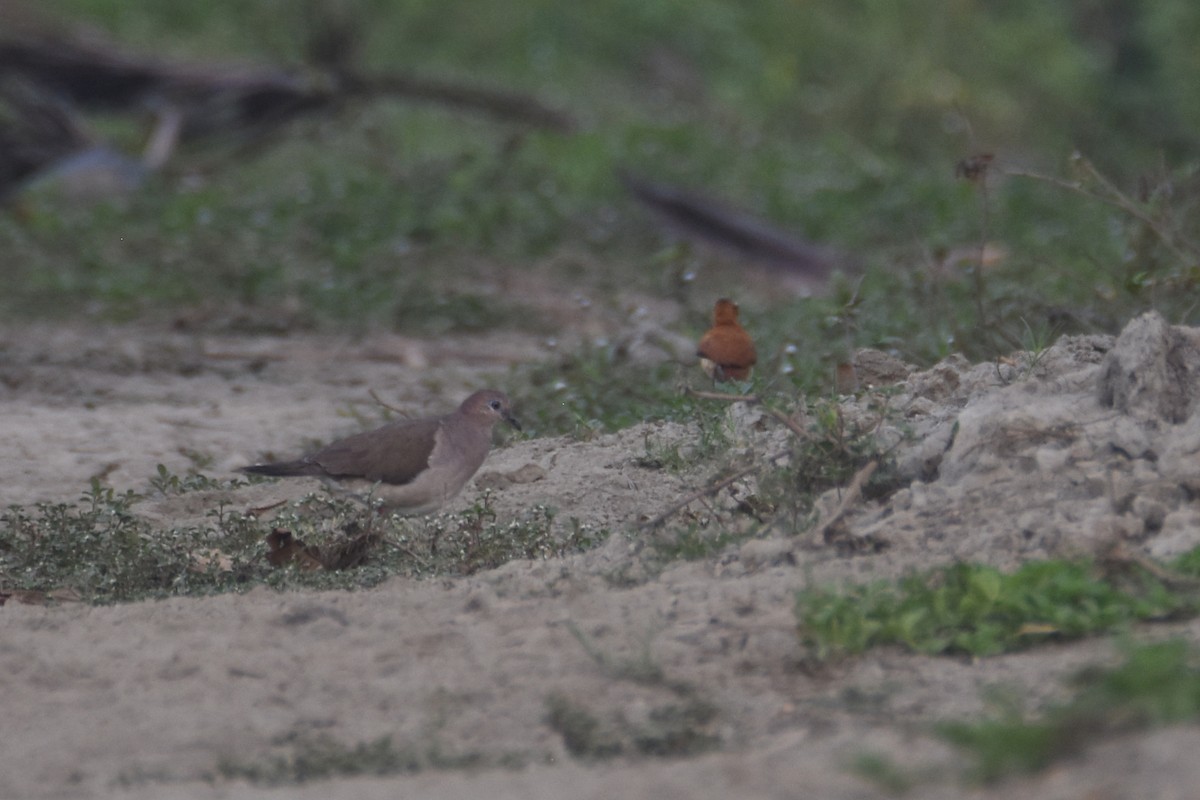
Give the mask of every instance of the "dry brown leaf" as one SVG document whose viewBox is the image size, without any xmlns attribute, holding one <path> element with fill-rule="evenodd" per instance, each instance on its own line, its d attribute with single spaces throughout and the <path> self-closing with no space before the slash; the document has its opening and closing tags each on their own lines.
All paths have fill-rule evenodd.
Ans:
<svg viewBox="0 0 1200 800">
<path fill-rule="evenodd" d="M 994 155 L 990 153 L 981 153 L 962 159 L 955 166 L 955 176 L 973 183 L 978 183 L 985 179 L 991 164 L 994 159 Z"/>
<path fill-rule="evenodd" d="M 279 567 L 294 563 L 300 570 L 316 570 L 324 567 L 318 548 L 309 547 L 293 535 L 291 531 L 283 528 L 275 528 L 267 535 L 266 540 L 268 547 L 267 560 L 272 566 Z"/>
</svg>

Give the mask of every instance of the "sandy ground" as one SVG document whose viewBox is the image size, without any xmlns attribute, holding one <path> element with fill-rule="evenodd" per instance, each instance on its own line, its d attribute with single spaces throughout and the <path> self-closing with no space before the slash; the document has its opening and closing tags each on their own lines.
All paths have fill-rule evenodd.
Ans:
<svg viewBox="0 0 1200 800">
<path fill-rule="evenodd" d="M 1042 354 L 974 367 L 956 358 L 901 380 L 882 411 L 877 395 L 843 401 L 848 421 L 876 425 L 882 438 L 915 435 L 894 451 L 907 486 L 886 499 L 856 504 L 827 540 L 779 525 L 710 559 L 661 565 L 646 558 L 656 535 L 635 526 L 702 484 L 700 477 L 645 466 L 646 440 L 687 441 L 689 427 L 650 423 L 588 442 L 535 438 L 495 449 L 476 480 L 492 484 L 501 516 L 540 502 L 615 534 L 594 551 L 546 561 L 518 562 L 458 580 L 393 579 L 368 592 L 271 592 L 107 606 L 0 607 L 0 687 L 6 736 L 0 751 L 0 798 L 69 797 L 792 798 L 889 796 L 848 767 L 862 753 L 881 753 L 921 776 L 920 797 L 1185 798 L 1200 781 L 1200 730 L 1184 727 L 1113 738 L 1040 775 L 981 790 L 961 782 L 961 757 L 930 734 L 931 723 L 981 714 L 991 687 L 1007 687 L 1034 709 L 1063 695 L 1062 680 L 1084 665 L 1119 660 L 1112 641 L 1096 639 L 987 659 L 930 658 L 888 649 L 814 669 L 797 639 L 793 592 L 809 583 L 886 576 L 966 557 L 1009 567 L 1027 558 L 1100 551 L 1117 543 L 1161 557 L 1200 544 L 1195 490 L 1200 418 L 1191 413 L 1199 358 L 1194 335 L 1142 317 L 1116 347 L 1106 336 L 1067 339 Z M 0 504 L 73 500 L 93 475 L 118 488 L 145 491 L 158 463 L 180 473 L 200 459 L 218 476 L 269 451 L 287 454 L 377 420 L 368 389 L 417 412 L 443 411 L 520 360 L 543 356 L 545 344 L 521 335 L 422 342 L 393 336 L 281 338 L 201 335 L 142 328 L 58 328 L 33 326 L 0 330 Z M 220 777 L 221 763 L 264 764 L 320 737 L 349 747 L 390 737 L 395 748 L 437 754 L 439 767 L 388 777 L 344 777 L 276 788 Z M 578 760 L 549 720 L 556 703 L 586 711 L 621 742 L 669 730 L 679 716 L 714 746 L 693 757 Z M 735 406 L 728 420 L 739 447 L 769 453 L 788 432 Z M 737 524 L 736 503 L 756 488 L 749 478 L 683 515 L 698 525 Z M 186 497 L 146 504 L 145 512 L 170 521 L 196 512 Z M 1197 622 L 1147 628 L 1146 634 L 1200 638 Z M 546 474 L 530 484 L 496 480 L 531 464 Z M 230 502 L 252 504 L 280 488 L 275 484 L 251 487 Z M 827 520 L 840 498 L 832 491 L 820 503 Z M 479 487 L 470 483 L 458 503 L 468 504 Z M 660 671 L 650 679 L 635 668 L 648 663 Z"/>
</svg>

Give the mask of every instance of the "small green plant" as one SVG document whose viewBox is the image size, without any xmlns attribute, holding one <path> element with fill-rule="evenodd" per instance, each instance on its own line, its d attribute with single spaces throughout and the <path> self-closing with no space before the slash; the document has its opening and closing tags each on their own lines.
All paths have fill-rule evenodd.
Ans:
<svg viewBox="0 0 1200 800">
<path fill-rule="evenodd" d="M 690 524 L 672 530 L 655 541 L 653 552 L 659 562 L 667 563 L 678 560 L 693 561 L 707 558 L 721 552 L 732 544 L 742 541 L 753 535 L 752 531 L 740 533 L 721 526 L 709 530 L 695 524 Z"/>
<path fill-rule="evenodd" d="M 134 506 L 140 497 L 132 492 L 119 493 L 94 481 L 79 503 L 41 503 L 31 508 L 11 505 L 0 517 L 0 574 L 9 588 L 31 591 L 70 589 L 87 602 L 101 603 L 227 589 L 237 585 L 256 548 L 255 537 L 235 514 L 223 514 L 224 527 L 194 527 L 165 530 L 156 529 L 135 513 Z M 218 569 L 219 559 L 214 556 L 218 546 L 230 561 Z"/>
<path fill-rule="evenodd" d="M 397 746 L 389 735 L 347 746 L 328 735 L 313 737 L 294 737 L 289 743 L 291 752 L 257 761 L 245 761 L 225 757 L 218 762 L 217 773 L 225 778 L 240 779 L 267 785 L 285 785 L 350 776 L 370 775 L 379 776 L 416 773 L 425 769 L 458 769 L 475 767 L 488 763 L 515 765 L 524 760 L 511 756 L 491 762 L 480 753 L 446 754 L 437 742 L 421 747 L 415 745 Z"/>
<path fill-rule="evenodd" d="M 652 657 L 649 637 L 643 640 L 637 657 L 616 659 L 595 645 L 574 623 L 569 623 L 568 628 L 574 638 L 578 641 L 585 651 L 605 673 L 618 680 L 628 680 L 642 685 L 657 686 L 668 685 L 665 674 L 660 665 Z M 686 692 L 686 687 L 677 684 L 675 688 L 682 692 Z"/>
<path fill-rule="evenodd" d="M 915 787 L 916 779 L 887 756 L 872 752 L 865 752 L 857 755 L 849 765 L 850 771 L 867 780 L 889 794 L 895 796 L 902 796 L 907 794 Z"/>
<path fill-rule="evenodd" d="M 939 735 L 972 755 L 976 761 L 972 776 L 983 781 L 993 781 L 1013 773 L 1025 773 L 1039 770 L 1064 757 L 1073 756 L 1101 738 L 1117 733 L 1200 719 L 1200 672 L 1187 642 L 1177 639 L 1128 648 L 1125 663 L 1113 669 L 1088 668 L 1076 676 L 1073 682 L 1077 693 L 1069 700 L 1048 710 L 1039 718 L 1027 722 L 1016 709 L 1004 710 L 998 717 L 978 722 L 952 722 L 939 726 Z"/>
<path fill-rule="evenodd" d="M 229 490 L 248 485 L 249 481 L 237 478 L 224 480 L 212 478 L 197 472 L 191 472 L 183 477 L 169 471 L 162 463 L 157 465 L 156 475 L 149 480 L 150 485 L 164 496 L 195 491 L 222 490 Z"/>
<path fill-rule="evenodd" d="M 616 431 L 647 420 L 690 421 L 708 419 L 714 412 L 678 390 L 676 385 L 680 366 L 672 363 L 647 364 L 630 359 L 621 346 L 606 342 L 593 342 L 572 353 L 565 353 L 555 358 L 516 369 L 507 387 L 524 425 L 535 435 L 572 435 L 584 441 L 599 433 Z"/>
<path fill-rule="evenodd" d="M 670 679 L 651 654 L 648 637 L 641 642 L 639 652 L 634 657 L 618 657 L 605 652 L 571 622 L 568 629 L 599 668 L 609 677 L 652 689 L 664 689 L 671 693 L 671 700 L 651 708 L 645 718 L 634 723 L 618 710 L 601 715 L 591 710 L 583 703 L 561 694 L 551 694 L 546 701 L 548 724 L 561 734 L 568 751 L 580 758 L 603 759 L 625 754 L 656 756 L 684 756 L 702 752 L 716 746 L 718 739 L 709 728 L 717 715 L 717 708 L 702 697 L 697 689 L 688 682 Z"/>
<path fill-rule="evenodd" d="M 261 582 L 277 588 L 366 588 L 397 574 L 422 576 L 472 573 L 519 558 L 547 558 L 594 547 L 609 534 L 574 519 L 559 520 L 552 509 L 536 505 L 514 520 L 498 520 L 486 493 L 476 505 L 461 514 L 442 514 L 419 519 L 382 516 L 373 508 L 347 498 L 311 494 L 263 519 L 232 510 L 227 490 L 243 485 L 244 481 L 217 481 L 201 475 L 178 477 L 161 467 L 152 482 L 166 496 L 203 489 L 215 493 L 203 524 L 165 528 L 136 513 L 140 496 L 132 492 L 120 493 L 94 482 L 78 503 L 41 503 L 32 507 L 14 505 L 0 513 L 0 590 L 48 593 L 60 590 L 90 603 L 127 602 L 146 598 L 238 590 Z M 267 538 L 275 531 L 284 531 L 300 552 L 319 552 L 323 558 L 287 558 L 276 564 L 269 562 Z"/>
<path fill-rule="evenodd" d="M 420 769 L 421 760 L 417 752 L 407 749 L 397 749 L 389 736 L 349 746 L 324 736 L 297 742 L 291 753 L 257 762 L 246 762 L 223 758 L 218 764 L 217 771 L 222 777 L 248 780 L 252 782 L 276 785 L 357 775 L 387 775 L 416 772 Z"/>
<path fill-rule="evenodd" d="M 794 436 L 787 466 L 759 472 L 760 494 L 767 507 L 774 508 L 782 519 L 789 519 L 791 530 L 807 529 L 813 504 L 820 493 L 833 488 L 846 486 L 869 461 L 876 461 L 883 465 L 871 477 L 863 491 L 870 497 L 879 497 L 894 488 L 888 461 L 874 427 L 848 423 L 836 402 L 821 400 L 812 404 L 809 409 L 810 424 L 804 435 Z"/>
<path fill-rule="evenodd" d="M 546 698 L 546 723 L 563 737 L 564 746 L 575 757 L 587 760 L 603 760 L 625 755 L 660 757 L 685 757 L 705 752 L 717 746 L 720 740 L 711 730 L 718 711 L 711 703 L 693 695 L 655 706 L 641 722 L 631 722 L 618 711 L 600 716 L 583 704 L 561 694 L 552 694 Z"/>
<path fill-rule="evenodd" d="M 1174 592 L 1146 572 L 1136 573 L 1121 589 L 1106 580 L 1089 561 L 1048 560 L 1028 563 L 1008 575 L 991 567 L 975 564 L 958 564 L 904 577 L 899 583 L 882 582 L 851 587 L 843 591 L 803 590 L 797 594 L 796 609 L 802 638 L 818 658 L 857 653 L 875 645 L 896 644 L 924 654 L 959 653 L 983 656 L 1022 648 L 1049 638 L 1074 638 L 1117 629 L 1139 620 L 1160 619 L 1195 614 L 1199 606 L 1195 596 Z"/>
<path fill-rule="evenodd" d="M 515 519 L 500 522 L 491 504 L 491 494 L 486 490 L 474 505 L 459 514 L 431 516 L 422 521 L 420 533 L 404 535 L 405 548 L 423 564 L 422 571 L 430 571 L 436 574 L 469 574 L 494 567 L 515 559 L 545 559 L 591 548 L 605 539 L 609 533 L 605 530 L 596 530 L 574 518 L 569 520 L 569 530 L 555 525 L 556 511 L 544 505 L 534 506 Z"/>
<path fill-rule="evenodd" d="M 358 588 L 372 586 L 397 573 L 421 577 L 470 574 L 518 559 L 545 559 L 591 548 L 608 536 L 607 530 L 597 530 L 572 518 L 560 523 L 553 509 L 536 505 L 514 519 L 500 519 L 492 506 L 490 492 L 484 492 L 475 504 L 461 512 L 436 514 L 417 518 L 384 515 L 354 500 L 314 493 L 277 513 L 269 527 L 287 529 L 295 538 L 340 562 L 346 547 L 362 546 L 363 552 L 353 559 L 353 569 L 277 569 L 264 576 L 269 584 L 280 587 Z"/>
<path fill-rule="evenodd" d="M 644 453 L 634 461 L 635 465 L 644 469 L 657 470 L 664 469 L 674 472 L 679 472 L 683 470 L 687 461 L 683 451 L 683 446 L 681 442 L 664 442 L 651 439 L 648 434 L 644 440 Z"/>
<path fill-rule="evenodd" d="M 559 733 L 568 752 L 578 758 L 601 760 L 619 756 L 624 748 L 618 736 L 602 724 L 600 719 L 583 706 L 560 694 L 552 694 L 546 700 L 546 722 L 551 728 Z"/>
</svg>

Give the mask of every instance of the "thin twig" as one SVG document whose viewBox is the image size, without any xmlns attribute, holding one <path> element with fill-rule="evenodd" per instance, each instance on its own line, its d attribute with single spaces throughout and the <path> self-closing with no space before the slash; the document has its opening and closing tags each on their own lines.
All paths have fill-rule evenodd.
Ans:
<svg viewBox="0 0 1200 800">
<path fill-rule="evenodd" d="M 424 557 L 419 554 L 410 546 L 406 544 L 402 544 L 394 538 L 385 537 L 382 541 L 386 544 L 406 555 L 413 560 L 417 562 L 420 568 L 427 568 L 431 565 L 431 560 Z"/>
<path fill-rule="evenodd" d="M 759 462 L 746 467 L 731 475 L 692 493 L 683 498 L 655 517 L 639 525 L 641 529 L 656 528 L 680 510 L 695 501 L 715 493 L 745 476 L 761 469 L 770 463 L 789 454 L 791 450 L 785 450 L 774 454 Z M 758 395 L 741 395 L 698 390 L 691 387 L 685 387 L 686 394 L 694 397 L 725 402 L 742 402 L 759 406 L 800 438 L 811 441 L 813 436 L 788 415 L 762 402 Z"/>
<path fill-rule="evenodd" d="M 1176 244 L 1174 234 L 1167 230 L 1156 220 L 1140 208 L 1108 181 L 1085 159 L 1081 159 L 1084 167 L 1090 176 L 1106 189 L 1107 194 L 1096 191 L 1086 186 L 1080 181 L 1073 181 L 1026 170 L 1009 168 L 1004 170 L 1006 175 L 1029 178 L 1089 197 L 1118 209 L 1126 213 L 1146 225 L 1175 256 L 1185 263 L 1190 263 L 1196 259 L 1196 253 L 1190 253 Z"/>
<path fill-rule="evenodd" d="M 380 398 L 373 388 L 368 390 L 369 395 L 377 404 L 386 409 L 405 417 L 410 417 L 409 413 L 401 409 L 386 402 Z"/>
<path fill-rule="evenodd" d="M 799 425 L 793 418 L 774 408 L 763 404 L 763 409 L 801 439 L 808 441 L 814 441 L 814 436 Z"/>
<path fill-rule="evenodd" d="M 246 510 L 246 515 L 256 518 L 265 512 L 270 511 L 285 505 L 288 501 L 285 499 L 264 506 L 250 507 Z"/>
<path fill-rule="evenodd" d="M 990 232 L 990 197 L 985 176 L 979 183 L 980 190 L 979 194 L 981 202 L 981 219 L 979 253 L 973 272 L 976 308 L 977 318 L 981 327 L 987 328 L 986 311 L 984 301 L 985 288 L 983 275 L 987 243 Z"/>
<path fill-rule="evenodd" d="M 1171 588 L 1192 589 L 1200 588 L 1200 579 L 1170 569 L 1141 554 L 1132 551 L 1123 544 L 1117 544 L 1105 554 L 1105 561 L 1111 564 L 1132 564 L 1139 567 L 1166 585 Z"/>
<path fill-rule="evenodd" d="M 761 398 L 756 395 L 745 395 L 698 390 L 690 387 L 685 387 L 685 393 L 691 396 L 703 399 L 708 399 L 729 402 L 745 402 L 752 405 L 761 403 Z"/>
<path fill-rule="evenodd" d="M 669 508 L 653 518 L 639 525 L 639 529 L 649 529 L 656 528 L 680 510 L 696 500 L 719 491 L 747 475 L 757 471 L 773 460 L 787 454 L 787 450 L 763 462 L 753 464 L 738 471 L 733 474 L 690 494 L 673 504 Z"/>
<path fill-rule="evenodd" d="M 764 403 L 758 395 L 741 395 L 704 391 L 686 387 L 686 393 L 697 398 L 715 400 L 727 402 L 745 402 L 750 405 L 757 405 L 791 431 L 801 439 L 811 441 L 813 436 L 799 425 L 794 419 L 780 411 Z"/>
<path fill-rule="evenodd" d="M 856 473 L 846 488 L 838 508 L 828 519 L 820 525 L 816 532 L 818 538 L 822 541 L 828 541 L 828 536 L 833 527 L 842 520 L 850 507 L 856 504 L 861 499 L 863 486 L 879 466 L 879 459 L 872 459 Z"/>
</svg>

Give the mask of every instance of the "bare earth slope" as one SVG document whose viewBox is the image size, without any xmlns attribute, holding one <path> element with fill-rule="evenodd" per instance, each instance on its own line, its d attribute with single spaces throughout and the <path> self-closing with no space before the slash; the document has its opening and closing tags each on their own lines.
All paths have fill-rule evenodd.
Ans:
<svg viewBox="0 0 1200 800">
<path fill-rule="evenodd" d="M 971 662 L 883 650 L 817 670 L 806 667 L 793 613 L 793 592 L 807 584 L 868 579 L 966 558 L 1012 567 L 1029 558 L 1102 551 L 1116 543 L 1162 557 L 1200 544 L 1196 503 L 1200 416 L 1193 413 L 1200 353 L 1196 333 L 1145 315 L 1121 336 L 1066 338 L 1044 353 L 976 367 L 956 358 L 907 377 L 892 391 L 878 436 L 899 442 L 895 458 L 909 485 L 885 499 L 852 507 L 835 545 L 778 528 L 706 560 L 663 565 L 646 559 L 650 536 L 634 527 L 703 483 L 704 476 L 650 469 L 643 460 L 648 440 L 687 441 L 689 427 L 650 423 L 587 443 L 535 438 L 493 451 L 475 482 L 492 484 L 501 516 L 538 503 L 616 533 L 594 551 L 559 559 L 513 563 L 467 578 L 418 581 L 398 578 L 365 592 L 250 593 L 104 607 L 0 607 L 0 692 L 6 733 L 0 752 L 0 797 L 599 798 L 862 798 L 888 795 L 846 767 L 862 753 L 879 753 L 925 776 L 921 797 L 1187 797 L 1200 780 L 1200 732 L 1189 726 L 1114 738 L 1041 775 L 985 790 L 963 786 L 958 755 L 928 733 L 931 722 L 979 714 L 993 685 L 1014 688 L 1033 708 L 1062 694 L 1061 680 L 1083 665 L 1116 660 L 1111 641 L 1093 640 Z M 535 342 L 490 336 L 482 358 L 479 341 L 434 345 L 389 338 L 368 340 L 219 338 L 124 329 L 64 331 L 26 327 L 0 332 L 0 503 L 72 500 L 94 474 L 117 487 L 144 491 L 159 462 L 180 473 L 201 453 L 217 475 L 272 449 L 286 454 L 375 420 L 367 389 L 422 413 L 446 408 L 517 360 L 537 355 Z M 387 777 L 345 777 L 274 788 L 221 776 L 221 765 L 266 765 L 315 741 L 350 748 L 386 738 L 397 752 L 414 753 L 425 769 Z M 734 407 L 729 426 L 748 448 L 767 453 L 786 433 Z M 573 756 L 569 721 L 593 720 L 593 737 L 627 754 L 593 761 Z M 187 495 L 146 504 L 145 513 L 173 521 L 200 512 Z M 867 423 L 884 413 L 876 396 L 842 401 L 846 419 Z M 271 484 L 247 488 L 229 501 L 249 506 L 287 489 Z M 1200 641 L 1200 621 L 1146 629 Z M 655 758 L 655 743 L 679 753 L 684 735 L 696 739 L 692 757 Z M 545 473 L 539 481 L 513 483 L 502 479 L 533 463 Z M 722 509 L 755 488 L 745 480 L 714 501 Z M 839 502 L 833 491 L 818 504 L 828 514 Z M 363 419 L 336 417 L 354 407 Z"/>
</svg>

